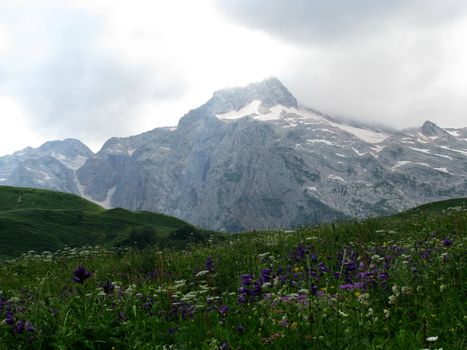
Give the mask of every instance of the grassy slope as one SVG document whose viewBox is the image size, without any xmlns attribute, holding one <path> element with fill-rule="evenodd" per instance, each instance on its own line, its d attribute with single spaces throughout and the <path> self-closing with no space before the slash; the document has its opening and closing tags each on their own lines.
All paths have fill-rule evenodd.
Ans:
<svg viewBox="0 0 467 350">
<path fill-rule="evenodd" d="M 448 209 L 452 209 L 457 207 L 462 208 L 467 208 L 467 198 L 456 198 L 452 199 L 434 202 L 429 203 L 416 207 L 395 215 L 395 217 L 407 217 L 421 215 L 428 215 L 431 213 L 438 213 Z"/>
<path fill-rule="evenodd" d="M 465 336 L 466 276 L 465 235 L 467 224 L 467 199 L 434 203 L 417 208 L 400 215 L 354 222 L 327 224 L 294 232 L 260 232 L 236 235 L 227 240 L 190 246 L 183 251 L 168 249 L 157 251 L 153 249 L 116 251 L 98 248 L 41 255 L 30 254 L 0 265 L 0 282 L 5 300 L 11 298 L 10 306 L 20 305 L 22 311 L 16 311 L 18 320 L 30 320 L 36 329 L 30 333 L 16 334 L 12 329 L 18 324 L 0 326 L 0 342 L 7 348 L 17 347 L 40 349 L 56 348 L 79 349 L 154 349 L 173 344 L 175 349 L 215 349 L 225 342 L 232 348 L 251 349 L 465 349 L 467 342 Z M 273 283 L 246 303 L 238 303 L 243 274 L 250 274 L 255 282 L 264 274 L 265 269 L 270 269 Z M 344 290 L 339 286 L 348 282 L 334 275 L 347 269 L 349 260 L 364 264 L 351 274 L 353 283 L 359 281 L 359 272 L 375 270 L 375 284 L 361 289 Z M 71 281 L 74 269 L 83 263 L 93 274 L 82 286 Z M 107 281 L 115 281 L 122 288 L 105 295 L 99 288 Z M 205 268 L 209 257 L 213 260 L 214 272 L 197 273 Z M 309 290 L 314 284 L 318 294 L 305 294 L 304 300 L 298 297 L 300 291 Z M 307 268 L 317 273 L 319 278 L 308 278 Z M 389 274 L 384 284 L 379 276 L 384 270 Z M 346 256 L 346 264 L 339 263 L 339 256 Z M 5 311 L 0 311 L 0 319 L 6 317 Z"/>
<path fill-rule="evenodd" d="M 108 245 L 120 241 L 126 237 L 131 229 L 136 227 L 147 226 L 153 227 L 159 239 L 163 239 L 169 233 L 186 226 L 185 222 L 176 218 L 149 212 L 133 212 L 118 208 L 107 210 L 95 204 L 75 195 L 45 190 L 9 187 L 0 187 L 0 256 L 13 256 L 29 250 L 34 250 L 38 251 L 59 249 L 66 245 L 71 246 L 78 246 L 99 244 Z"/>
</svg>

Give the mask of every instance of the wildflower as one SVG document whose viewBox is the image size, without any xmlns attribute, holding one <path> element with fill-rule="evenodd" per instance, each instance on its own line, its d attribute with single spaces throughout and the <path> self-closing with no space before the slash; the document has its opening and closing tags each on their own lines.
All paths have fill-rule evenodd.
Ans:
<svg viewBox="0 0 467 350">
<path fill-rule="evenodd" d="M 203 271 L 199 271 L 196 275 L 196 277 L 201 277 L 209 273 L 209 270 L 201 270 Z"/>
<path fill-rule="evenodd" d="M 16 325 L 15 330 L 17 334 L 22 334 L 25 329 L 25 326 L 24 321 L 19 321 Z"/>
<path fill-rule="evenodd" d="M 249 274 L 242 274 L 241 277 L 241 282 L 242 286 L 247 286 L 251 285 L 253 280 L 253 276 Z"/>
<path fill-rule="evenodd" d="M 108 281 L 102 287 L 106 295 L 108 295 L 112 293 L 114 291 L 115 287 L 115 286 L 112 282 Z"/>
<path fill-rule="evenodd" d="M 397 297 L 395 295 L 391 295 L 390 297 L 389 295 L 389 304 L 391 304 L 391 305 L 396 303 Z"/>
<path fill-rule="evenodd" d="M 240 324 L 236 324 L 238 325 L 235 327 L 238 333 L 243 334 L 245 332 L 245 328 Z"/>
<path fill-rule="evenodd" d="M 219 312 L 222 316 L 226 316 L 227 313 L 229 309 L 229 306 L 225 305 L 224 305 L 219 308 Z"/>
<path fill-rule="evenodd" d="M 389 310 L 388 309 L 384 309 L 383 311 L 385 318 L 389 318 L 391 314 Z"/>
<path fill-rule="evenodd" d="M 349 314 L 342 312 L 344 311 L 339 310 L 339 314 L 343 317 L 348 317 L 349 315 Z"/>
<path fill-rule="evenodd" d="M 87 269 L 83 266 L 79 266 L 74 272 L 74 276 L 73 278 L 74 282 L 82 284 L 84 283 L 84 281 L 92 276 L 92 273 L 86 270 Z"/>
<path fill-rule="evenodd" d="M 16 324 L 15 323 L 16 321 L 14 315 L 11 311 L 7 311 L 6 314 L 6 318 L 5 322 L 10 325 Z"/>
<path fill-rule="evenodd" d="M 260 276 L 262 281 L 265 282 L 270 282 L 271 280 L 271 276 L 272 270 L 268 268 L 266 268 L 261 271 L 261 275 Z"/>
<path fill-rule="evenodd" d="M 205 263 L 205 266 L 208 272 L 210 273 L 214 272 L 214 266 L 213 261 L 211 257 L 212 256 L 208 256 L 208 257 Z"/>
<path fill-rule="evenodd" d="M 224 350 L 231 350 L 231 348 L 227 342 L 228 341 L 224 341 L 221 345 L 219 349 Z"/>
<path fill-rule="evenodd" d="M 405 295 L 410 295 L 412 293 L 412 289 L 411 288 L 407 286 L 403 286 L 401 289 L 402 294 Z"/>
<path fill-rule="evenodd" d="M 432 337 L 428 337 L 427 336 L 426 341 L 430 342 L 434 342 L 438 340 L 438 336 L 430 336 Z"/>
<path fill-rule="evenodd" d="M 452 240 L 445 238 L 440 242 L 444 245 L 442 246 L 444 246 L 448 247 L 452 245 L 453 244 Z"/>
</svg>

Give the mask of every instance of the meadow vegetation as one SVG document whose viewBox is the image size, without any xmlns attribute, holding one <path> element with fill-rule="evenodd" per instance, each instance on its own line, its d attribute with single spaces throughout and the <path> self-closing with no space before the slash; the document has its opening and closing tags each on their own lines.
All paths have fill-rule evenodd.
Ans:
<svg viewBox="0 0 467 350">
<path fill-rule="evenodd" d="M 55 252 L 29 252 L 18 257 L 3 260 L 0 267 L 0 349 L 246 349 L 466 349 L 466 263 L 467 199 L 439 203 L 392 217 L 323 225 L 294 231 L 259 232 L 234 235 L 227 238 L 213 235 L 205 242 L 191 242 L 182 249 L 154 245 L 140 248 L 90 246 L 79 248 L 66 247 Z M 180 239 L 190 237 L 187 231 L 180 234 Z"/>
<path fill-rule="evenodd" d="M 0 257 L 15 256 L 33 249 L 37 251 L 54 251 L 68 247 L 80 247 L 84 245 L 98 245 L 103 247 L 126 246 L 135 246 L 139 248 L 158 242 L 159 246 L 183 248 L 188 242 L 205 241 L 209 236 L 209 232 L 195 227 L 175 217 L 145 211 L 135 212 L 117 208 L 107 210 L 87 200 L 75 195 L 47 190 L 0 186 Z M 183 236 L 187 233 L 194 233 L 189 237 Z"/>
</svg>

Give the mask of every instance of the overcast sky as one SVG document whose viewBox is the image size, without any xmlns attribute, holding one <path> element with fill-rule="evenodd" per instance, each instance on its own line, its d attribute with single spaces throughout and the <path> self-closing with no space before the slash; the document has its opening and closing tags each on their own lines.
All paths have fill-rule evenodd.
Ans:
<svg viewBox="0 0 467 350">
<path fill-rule="evenodd" d="M 335 115 L 398 128 L 415 127 L 430 119 L 442 127 L 467 127 L 467 0 L 172 0 L 168 1 L 118 0 L 0 0 L 0 156 L 30 146 L 36 147 L 48 140 L 72 137 L 81 139 L 96 152 L 110 136 L 129 136 L 161 126 L 175 125 L 183 114 L 207 101 L 215 90 L 231 86 L 243 85 L 271 76 L 278 77 L 302 104 Z"/>
</svg>

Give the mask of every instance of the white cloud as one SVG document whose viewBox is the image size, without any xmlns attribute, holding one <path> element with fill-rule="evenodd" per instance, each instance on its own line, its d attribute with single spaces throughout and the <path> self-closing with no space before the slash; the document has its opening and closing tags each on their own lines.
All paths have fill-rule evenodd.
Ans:
<svg viewBox="0 0 467 350">
<path fill-rule="evenodd" d="M 8 96 L 0 95 L 0 114 L 1 118 L 0 137 L 0 155 L 9 154 L 29 146 L 37 147 L 45 141 L 47 141 L 28 127 L 27 123 L 30 117 L 28 116 L 26 111 L 24 111 L 20 103 L 13 98 Z"/>
<path fill-rule="evenodd" d="M 289 47 L 261 32 L 237 26 L 225 20 L 224 15 L 214 8 L 211 1 L 188 1 L 176 0 L 169 2 L 129 1 L 63 1 L 46 0 L 35 2 L 31 8 L 24 3 L 11 2 L 9 6 L 0 4 L 0 10 L 8 10 L 0 18 L 11 30 L 12 40 L 18 43 L 8 57 L 0 59 L 0 75 L 6 76 L 0 86 L 18 99 L 31 113 L 29 124 L 48 138 L 56 134 L 76 137 L 91 145 L 101 144 L 111 136 L 124 136 L 145 131 L 158 126 L 175 125 L 183 114 L 205 102 L 217 88 L 245 84 L 272 75 L 280 75 L 294 51 L 293 47 Z"/>
<path fill-rule="evenodd" d="M 8 35 L 5 28 L 0 23 L 0 58 L 7 53 L 8 48 L 9 50 L 10 44 L 10 43 L 8 39 Z"/>
<path fill-rule="evenodd" d="M 377 2 L 369 0 L 359 0 L 345 3 L 340 2 L 313 0 L 289 2 L 285 0 L 231 1 L 217 0 L 218 5 L 234 20 L 245 27 L 260 30 L 287 43 L 295 43 L 301 53 L 289 62 L 289 69 L 284 75 L 284 81 L 301 102 L 326 112 L 355 119 L 384 124 L 398 128 L 417 126 L 429 119 L 443 126 L 464 127 L 467 111 L 467 86 L 464 78 L 467 71 L 467 49 L 463 42 L 467 34 L 467 2 L 458 0 L 449 0 L 442 2 L 431 0 L 399 0 L 388 2 Z"/>
<path fill-rule="evenodd" d="M 29 130 L 42 139 L 77 137 L 96 150 L 109 137 L 136 134 L 159 126 L 175 125 L 183 114 L 207 101 L 215 89 L 244 84 L 273 75 L 282 80 L 301 102 L 324 112 L 402 127 L 418 125 L 428 118 L 443 126 L 465 126 L 467 84 L 464 78 L 467 73 L 467 52 L 463 40 L 467 35 L 467 14 L 461 1 L 447 0 L 441 5 L 438 1 L 402 0 L 387 3 L 362 0 L 336 5 L 333 1 L 303 0 L 260 0 L 256 1 L 190 0 L 157 1 L 139 0 L 5 0 L 0 3 L 0 93 L 12 99 L 23 112 L 22 127 L 10 127 L 1 112 L 2 134 L 14 134 L 26 144 Z"/>
</svg>

